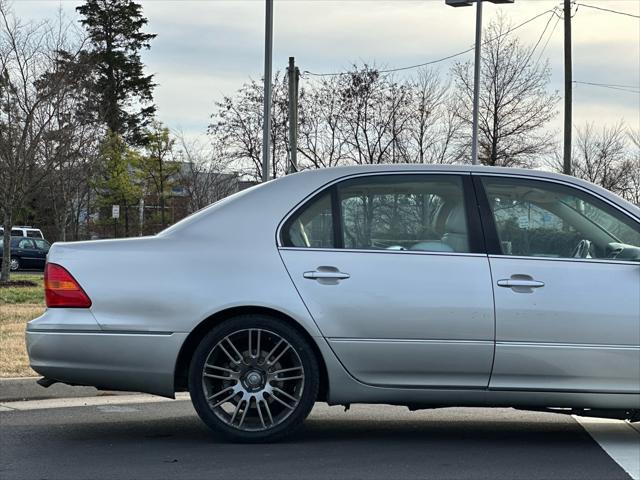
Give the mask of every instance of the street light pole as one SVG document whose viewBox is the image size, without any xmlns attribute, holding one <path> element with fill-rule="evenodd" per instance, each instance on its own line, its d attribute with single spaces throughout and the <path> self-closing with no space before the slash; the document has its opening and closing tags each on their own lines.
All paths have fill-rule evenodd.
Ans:
<svg viewBox="0 0 640 480">
<path fill-rule="evenodd" d="M 478 153 L 479 111 L 480 76 L 481 66 L 482 27 L 482 5 L 483 1 L 489 1 L 496 4 L 507 3 L 512 3 L 516 0 L 444 0 L 448 6 L 459 7 L 470 6 L 476 2 L 475 48 L 474 71 L 473 115 L 472 122 L 472 164 L 475 165 L 479 164 Z"/>
<path fill-rule="evenodd" d="M 265 49 L 264 72 L 264 92 L 263 131 L 263 145 L 262 182 L 268 181 L 270 168 L 270 141 L 271 119 L 272 74 L 272 54 L 273 32 L 273 0 L 266 0 L 265 29 Z"/>
<path fill-rule="evenodd" d="M 475 47 L 474 72 L 474 87 L 472 137 L 472 164 L 475 165 L 479 164 L 478 157 L 478 139 L 479 105 L 480 76 L 481 62 L 482 18 L 482 0 L 478 0 L 476 3 L 476 24 Z"/>
</svg>

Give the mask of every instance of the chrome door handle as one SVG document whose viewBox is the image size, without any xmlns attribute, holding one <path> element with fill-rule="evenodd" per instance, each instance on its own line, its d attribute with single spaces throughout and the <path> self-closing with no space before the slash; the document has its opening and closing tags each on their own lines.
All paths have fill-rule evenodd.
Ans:
<svg viewBox="0 0 640 480">
<path fill-rule="evenodd" d="M 307 279 L 316 279 L 316 280 L 320 279 L 341 280 L 350 278 L 349 274 L 337 271 L 308 271 L 303 273 L 303 277 Z"/>
<path fill-rule="evenodd" d="M 501 287 L 512 288 L 516 287 L 525 288 L 540 288 L 545 286 L 544 282 L 531 279 L 513 278 L 509 279 L 502 279 L 497 281 L 497 285 Z"/>
</svg>

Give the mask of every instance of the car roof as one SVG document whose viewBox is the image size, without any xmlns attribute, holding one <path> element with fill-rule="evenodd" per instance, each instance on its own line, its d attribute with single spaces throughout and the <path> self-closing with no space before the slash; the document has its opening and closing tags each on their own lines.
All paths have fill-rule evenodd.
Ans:
<svg viewBox="0 0 640 480">
<path fill-rule="evenodd" d="M 480 165 L 455 164 L 378 164 L 376 165 L 362 165 L 333 167 L 329 168 L 305 170 L 289 177 L 299 176 L 308 178 L 314 175 L 332 177 L 329 181 L 346 176 L 371 173 L 404 172 L 431 172 L 473 174 L 494 174 L 533 178 L 544 180 L 554 180 L 579 186 L 599 195 L 616 204 L 640 218 L 640 208 L 606 189 L 587 181 L 573 176 L 544 170 L 509 167 L 500 167 Z"/>
<path fill-rule="evenodd" d="M 279 222 L 301 202 L 325 188 L 331 183 L 354 176 L 366 174 L 431 172 L 469 174 L 502 174 L 524 178 L 543 179 L 575 185 L 608 200 L 640 220 L 640 209 L 609 191 L 585 181 L 570 176 L 539 170 L 463 165 L 383 164 L 379 165 L 347 166 L 307 170 L 268 181 L 236 193 L 197 212 L 159 233 L 159 237 L 172 236 L 179 233 L 183 235 L 209 235 L 213 229 L 221 236 L 225 230 L 231 235 L 236 235 L 239 229 L 243 225 L 250 225 L 254 236 L 256 231 L 271 232 Z M 238 217 L 243 219 L 242 225 L 238 224 Z"/>
</svg>

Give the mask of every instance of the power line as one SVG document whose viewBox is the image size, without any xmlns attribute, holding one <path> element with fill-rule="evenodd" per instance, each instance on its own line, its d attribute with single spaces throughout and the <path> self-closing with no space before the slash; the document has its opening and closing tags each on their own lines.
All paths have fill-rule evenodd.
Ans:
<svg viewBox="0 0 640 480">
<path fill-rule="evenodd" d="M 574 79 L 573 83 L 578 84 L 593 86 L 611 89 L 613 90 L 624 91 L 629 93 L 633 93 L 640 94 L 640 86 L 636 85 L 635 86 L 629 85 L 606 84 L 600 83 L 591 82 L 575 81 Z"/>
<path fill-rule="evenodd" d="M 528 66 L 530 60 L 533 56 L 538 47 L 543 39 L 545 34 L 548 30 L 549 26 L 556 15 L 555 9 L 553 9 L 542 32 L 539 37 L 534 46 L 531 50 L 527 58 L 526 63 Z M 537 66 L 537 61 L 536 64 Z"/>
<path fill-rule="evenodd" d="M 634 18 L 640 19 L 640 16 L 638 15 L 628 13 L 610 9 L 599 7 L 594 6 L 581 3 L 577 3 L 577 5 L 606 12 L 622 15 L 627 16 Z"/>
<path fill-rule="evenodd" d="M 537 66 L 542 58 L 545 51 L 550 41 L 553 36 L 558 25 L 562 19 L 562 17 L 558 15 L 555 16 L 557 16 L 556 21 L 548 37 L 539 54 L 535 65 Z"/>
<path fill-rule="evenodd" d="M 378 70 L 379 73 L 389 73 L 413 69 L 438 63 L 463 55 L 474 50 L 475 46 L 468 49 L 435 60 L 413 65 L 382 70 Z M 495 37 L 485 41 L 481 45 L 485 45 L 501 38 L 549 13 L 555 12 L 553 10 L 547 10 L 539 14 Z M 318 77 L 327 76 L 337 76 L 349 73 L 350 71 L 326 73 L 316 73 L 306 70 L 305 70 L 302 75 L 320 76 Z"/>
</svg>

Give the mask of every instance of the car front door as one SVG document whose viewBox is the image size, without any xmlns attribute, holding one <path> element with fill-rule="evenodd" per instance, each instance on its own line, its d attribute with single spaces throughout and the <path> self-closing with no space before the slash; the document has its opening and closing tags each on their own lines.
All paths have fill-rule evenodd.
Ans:
<svg viewBox="0 0 640 480">
<path fill-rule="evenodd" d="M 612 205 L 579 188 L 555 182 L 511 177 L 484 176 L 478 184 L 485 228 L 495 238 L 490 257 L 496 308 L 496 353 L 490 389 L 628 393 L 640 393 L 640 227 L 637 221 Z"/>
<path fill-rule="evenodd" d="M 387 386 L 487 388 L 494 351 L 494 315 L 490 271 L 480 231 L 480 223 L 469 175 L 433 174 L 385 174 L 352 178 L 333 185 L 298 209 L 281 228 L 281 256 L 298 291 L 324 336 L 347 370 L 357 379 L 367 384 Z"/>
<path fill-rule="evenodd" d="M 37 238 L 33 238 L 32 241 L 36 246 L 37 258 L 37 263 L 34 267 L 40 268 L 44 268 L 46 261 L 47 254 L 50 248 L 50 244 L 46 241 L 42 239 Z"/>
</svg>

